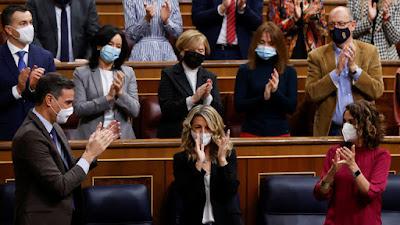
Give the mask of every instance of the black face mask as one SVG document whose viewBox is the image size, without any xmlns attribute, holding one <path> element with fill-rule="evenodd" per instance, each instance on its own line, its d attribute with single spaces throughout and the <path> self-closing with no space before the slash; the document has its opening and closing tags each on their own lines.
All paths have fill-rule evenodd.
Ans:
<svg viewBox="0 0 400 225">
<path fill-rule="evenodd" d="M 191 68 L 192 69 L 194 69 L 200 66 L 204 60 L 205 59 L 205 55 L 192 51 L 185 51 L 184 55 L 183 60 L 187 66 Z"/>
<path fill-rule="evenodd" d="M 330 30 L 330 34 L 333 41 L 338 45 L 339 45 L 345 42 L 349 38 L 351 33 L 350 32 L 349 28 L 342 28 L 344 29 L 336 28 L 336 27 L 332 30 Z"/>
</svg>

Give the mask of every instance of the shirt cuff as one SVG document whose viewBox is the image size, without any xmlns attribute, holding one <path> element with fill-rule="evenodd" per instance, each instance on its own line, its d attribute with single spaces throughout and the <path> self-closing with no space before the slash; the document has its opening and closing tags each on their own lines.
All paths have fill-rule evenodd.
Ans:
<svg viewBox="0 0 400 225">
<path fill-rule="evenodd" d="M 210 105 L 213 99 L 212 95 L 210 93 L 207 98 L 203 100 L 203 104 L 206 105 Z"/>
<path fill-rule="evenodd" d="M 337 73 L 336 74 L 336 70 L 332 70 L 334 71 L 331 71 L 329 75 L 335 86 L 338 88 L 339 84 L 339 77 Z"/>
<path fill-rule="evenodd" d="M 18 100 L 19 99 L 23 97 L 18 93 L 17 86 L 18 85 L 16 85 L 12 87 L 12 93 L 14 97 L 14 98 Z"/>
<path fill-rule="evenodd" d="M 221 12 L 221 8 L 222 4 L 220 4 L 219 6 L 218 4 L 217 11 L 220 16 L 225 16 L 225 13 L 222 14 Z"/>
<path fill-rule="evenodd" d="M 361 75 L 362 71 L 363 70 L 359 67 L 357 67 L 356 71 L 353 75 L 353 80 L 354 82 L 358 80 Z"/>
<path fill-rule="evenodd" d="M 80 158 L 77 164 L 77 165 L 81 167 L 85 173 L 86 174 L 88 174 L 89 169 L 90 165 L 89 164 L 85 159 L 81 158 Z"/>
<path fill-rule="evenodd" d="M 188 111 L 192 110 L 191 109 L 194 105 L 192 101 L 192 96 L 190 96 L 186 98 L 186 103 Z"/>
</svg>

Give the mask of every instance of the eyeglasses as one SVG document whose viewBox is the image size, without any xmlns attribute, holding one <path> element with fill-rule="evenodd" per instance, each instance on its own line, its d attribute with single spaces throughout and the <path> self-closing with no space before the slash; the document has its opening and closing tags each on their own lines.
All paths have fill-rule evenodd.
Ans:
<svg viewBox="0 0 400 225">
<path fill-rule="evenodd" d="M 338 22 L 330 22 L 328 23 L 328 27 L 329 29 L 333 29 L 335 27 L 343 28 L 348 24 L 352 22 L 353 21 L 349 21 L 345 22 L 340 21 Z"/>
</svg>

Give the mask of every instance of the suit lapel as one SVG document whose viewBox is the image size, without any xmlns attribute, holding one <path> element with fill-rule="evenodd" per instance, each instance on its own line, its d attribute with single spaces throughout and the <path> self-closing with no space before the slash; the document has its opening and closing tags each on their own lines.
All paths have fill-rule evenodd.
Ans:
<svg viewBox="0 0 400 225">
<path fill-rule="evenodd" d="M 170 79 L 172 79 L 176 80 L 176 81 L 182 89 L 183 90 L 184 90 L 186 94 L 190 96 L 194 94 L 192 90 L 188 80 L 187 81 L 186 75 L 181 64 L 180 63 L 174 67 L 174 72 Z"/>
<path fill-rule="evenodd" d="M 12 71 L 13 76 L 17 81 L 19 73 L 18 68 L 11 53 L 10 49 L 9 49 L 7 44 L 4 44 L 2 50 L 2 56 L 10 70 L 11 71 Z"/>
<path fill-rule="evenodd" d="M 359 66 L 359 67 L 363 67 L 362 63 L 363 59 L 363 49 L 359 47 L 358 42 L 354 40 L 353 42 L 355 47 L 355 64 Z"/>
<path fill-rule="evenodd" d="M 71 20 L 71 28 L 70 26 L 71 32 L 71 42 L 73 47 L 74 45 L 74 43 L 76 32 L 75 28 L 78 26 L 80 26 L 79 23 L 80 19 L 78 18 L 79 14 L 80 13 L 71 13 L 73 12 L 77 12 L 81 9 L 78 8 L 80 7 L 79 2 L 81 0 L 74 1 L 76 0 L 72 0 L 71 3 L 70 12 L 71 12 L 70 16 Z M 75 51 L 74 54 L 75 56 Z"/>
<path fill-rule="evenodd" d="M 70 146 L 68 142 L 68 140 L 63 131 L 61 127 L 56 123 L 53 124 L 53 125 L 59 137 L 60 143 L 61 141 L 61 146 L 63 147 L 67 154 L 67 157 L 69 157 L 69 159 L 67 159 L 69 164 L 69 168 L 70 168 L 75 164 L 74 162 L 74 158 L 72 154 L 72 152 Z"/>
<path fill-rule="evenodd" d="M 60 170 L 61 171 L 65 173 L 66 172 L 63 161 L 62 160 L 60 155 L 57 150 L 55 145 L 54 145 L 49 133 L 48 132 L 41 121 L 40 120 L 31 110 L 28 115 L 30 119 L 34 122 L 39 129 L 46 138 L 51 147 L 50 148 L 50 153 L 55 161 L 56 164 Z"/>
<path fill-rule="evenodd" d="M 97 69 L 92 69 L 91 72 L 91 76 L 94 83 L 94 85 L 98 94 L 98 96 L 104 96 L 102 84 L 101 80 L 101 76 L 99 68 L 95 68 Z"/>
<path fill-rule="evenodd" d="M 322 71 L 324 75 L 328 73 L 336 68 L 336 62 L 335 53 L 332 41 L 327 47 L 324 54 L 322 58 L 324 59 L 324 63 L 326 71 Z"/>
<path fill-rule="evenodd" d="M 34 60 L 35 58 L 35 49 L 31 46 L 33 45 L 29 45 L 28 58 L 28 64 L 27 66 L 31 68 L 33 68 L 33 67 L 35 64 Z"/>
<path fill-rule="evenodd" d="M 208 77 L 207 76 L 207 75 L 202 67 L 200 67 L 197 73 L 196 89 L 203 84 L 206 83 Z"/>
<path fill-rule="evenodd" d="M 50 25 L 51 29 L 54 33 L 53 35 L 56 44 L 57 42 L 58 44 L 57 26 L 56 21 L 55 4 L 52 2 L 54 1 L 49 1 L 50 3 L 43 4 L 43 7 L 46 7 L 48 18 L 48 22 Z M 56 49 L 57 52 L 57 47 Z M 57 46 L 57 44 L 55 45 Z"/>
</svg>

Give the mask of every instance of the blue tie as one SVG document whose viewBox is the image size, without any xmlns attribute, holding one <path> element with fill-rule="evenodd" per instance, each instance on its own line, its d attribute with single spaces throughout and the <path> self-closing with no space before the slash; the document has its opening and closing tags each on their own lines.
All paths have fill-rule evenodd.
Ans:
<svg viewBox="0 0 400 225">
<path fill-rule="evenodd" d="M 24 59 L 24 55 L 28 52 L 24 51 L 20 51 L 15 54 L 17 54 L 19 58 L 18 63 L 18 70 L 21 72 L 25 67 L 26 69 L 26 65 Z"/>
<path fill-rule="evenodd" d="M 68 62 L 69 60 L 69 47 L 68 22 L 67 14 L 66 9 L 66 5 L 62 5 L 61 8 L 62 9 L 61 16 L 61 47 L 60 60 L 63 62 Z"/>
<path fill-rule="evenodd" d="M 65 152 L 61 146 L 59 148 L 58 142 L 57 133 L 53 126 L 53 128 L 50 133 L 51 138 L 57 150 L 60 155 L 66 169 L 69 169 L 68 156 L 66 154 L 66 150 Z"/>
</svg>

